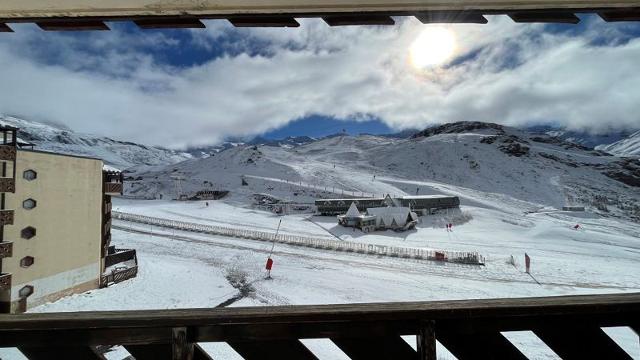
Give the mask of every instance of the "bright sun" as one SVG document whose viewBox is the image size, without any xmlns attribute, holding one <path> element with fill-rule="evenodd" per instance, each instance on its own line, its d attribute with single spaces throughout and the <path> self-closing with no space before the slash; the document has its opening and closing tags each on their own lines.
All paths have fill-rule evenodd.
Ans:
<svg viewBox="0 0 640 360">
<path fill-rule="evenodd" d="M 422 31 L 422 32 L 411 45 L 410 52 L 411 62 L 415 67 L 420 69 L 440 65 L 452 57 L 456 48 L 456 41 L 454 33 L 447 29 L 440 27 L 429 27 Z"/>
</svg>

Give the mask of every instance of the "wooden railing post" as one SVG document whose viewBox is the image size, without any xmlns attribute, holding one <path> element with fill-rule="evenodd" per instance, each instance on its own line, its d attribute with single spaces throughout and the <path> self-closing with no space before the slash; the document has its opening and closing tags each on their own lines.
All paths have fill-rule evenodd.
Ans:
<svg viewBox="0 0 640 360">
<path fill-rule="evenodd" d="M 417 337 L 417 350 L 420 360 L 436 360 L 436 345 L 435 326 L 435 322 L 431 320 L 421 322 L 418 336 Z"/>
<path fill-rule="evenodd" d="M 178 327 L 172 329 L 172 346 L 173 360 L 193 360 L 194 344 L 188 338 L 188 333 L 186 327 Z"/>
</svg>

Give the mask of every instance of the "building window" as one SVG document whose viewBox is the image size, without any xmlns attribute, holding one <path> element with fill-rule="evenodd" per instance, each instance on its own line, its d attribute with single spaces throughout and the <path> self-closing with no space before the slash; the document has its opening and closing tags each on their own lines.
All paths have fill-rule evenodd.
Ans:
<svg viewBox="0 0 640 360">
<path fill-rule="evenodd" d="M 33 238 L 36 234 L 36 229 L 33 227 L 29 226 L 21 230 L 21 237 L 25 239 L 29 239 Z"/>
<path fill-rule="evenodd" d="M 37 177 L 37 172 L 33 170 L 29 169 L 30 170 L 25 170 L 23 173 L 23 178 L 26 180 L 31 181 L 36 179 Z"/>
<path fill-rule="evenodd" d="M 32 199 L 26 199 L 28 200 L 24 200 L 22 204 L 24 209 L 30 210 L 31 209 L 35 208 L 37 204 L 36 200 Z"/>
<path fill-rule="evenodd" d="M 20 289 L 18 293 L 20 298 L 24 298 L 28 297 L 33 294 L 34 290 L 34 287 L 31 285 L 26 285 Z"/>
<path fill-rule="evenodd" d="M 20 266 L 26 268 L 32 266 L 34 263 L 34 257 L 30 256 L 26 256 L 20 260 Z"/>
</svg>

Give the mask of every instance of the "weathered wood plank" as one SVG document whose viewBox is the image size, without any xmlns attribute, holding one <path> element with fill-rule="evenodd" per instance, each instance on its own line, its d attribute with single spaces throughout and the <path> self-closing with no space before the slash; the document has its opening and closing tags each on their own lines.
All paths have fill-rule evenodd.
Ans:
<svg viewBox="0 0 640 360">
<path fill-rule="evenodd" d="M 633 21 L 640 21 L 640 9 L 619 9 L 621 10 L 616 10 L 602 11 L 597 14 L 604 20 L 608 22 Z"/>
<path fill-rule="evenodd" d="M 99 354 L 93 349 L 87 346 L 85 347 L 67 347 L 63 346 L 54 348 L 48 347 L 20 347 L 19 350 L 30 360 L 49 360 L 53 358 L 58 358 L 67 360 L 89 360 L 94 359 L 101 360 L 105 360 L 105 357 Z"/>
<path fill-rule="evenodd" d="M 0 315 L 0 331 L 12 330 L 45 329 L 59 330 L 66 329 L 92 328 L 96 329 L 105 328 L 143 327 L 147 328 L 162 327 L 235 324 L 290 323 L 336 321 L 360 321 L 415 320 L 419 319 L 434 320 L 463 318 L 468 319 L 512 318 L 546 316 L 568 316 L 615 317 L 623 312 L 640 314 L 640 292 L 626 294 L 565 296 L 557 297 L 466 300 L 423 302 L 317 305 L 231 308 L 150 310 L 61 313 L 31 313 L 16 315 Z"/>
<path fill-rule="evenodd" d="M 282 359 L 317 360 L 316 356 L 298 340 L 288 341 L 277 340 L 279 341 L 259 342 L 244 342 L 240 341 L 228 342 L 227 343 L 246 360 L 280 360 Z"/>
<path fill-rule="evenodd" d="M 155 344 L 153 345 L 126 345 L 125 348 L 136 360 L 172 360 L 172 348 L 170 344 Z"/>
<path fill-rule="evenodd" d="M 272 16 L 268 17 L 232 17 L 228 19 L 235 27 L 299 27 L 300 25 L 293 17 L 279 16 Z"/>
<path fill-rule="evenodd" d="M 69 17 L 114 17 L 118 18 L 140 16 L 179 16 L 185 14 L 199 16 L 242 14 L 286 14 L 325 13 L 398 12 L 441 10 L 480 10 L 503 11 L 542 9 L 573 9 L 578 10 L 637 7 L 639 2 L 633 0 L 458 0 L 426 0 L 420 1 L 398 0 L 347 0 L 343 1 L 327 0 L 306 1 L 276 0 L 250 0 L 244 1 L 222 0 L 176 0 L 168 1 L 146 0 L 131 0 L 127 1 L 117 0 L 66 0 L 48 1 L 46 8 L 42 4 L 42 0 L 21 0 L 19 1 L 0 1 L 0 18 L 29 19 L 36 17 L 44 18 Z"/>
<path fill-rule="evenodd" d="M 509 17 L 514 21 L 518 23 L 557 23 L 576 24 L 580 22 L 580 20 L 576 15 L 572 13 L 558 12 L 519 12 L 509 14 Z"/>
<path fill-rule="evenodd" d="M 486 24 L 488 21 L 481 12 L 465 11 L 431 11 L 429 12 L 424 12 L 416 14 L 415 17 L 424 24 L 439 23 L 465 23 Z"/>
<path fill-rule="evenodd" d="M 370 338 L 347 338 L 335 337 L 330 339 L 349 357 L 354 360 L 385 359 L 412 360 L 418 359 L 418 354 L 411 348 L 412 347 L 399 336 L 392 337 Z"/>
<path fill-rule="evenodd" d="M 180 28 L 184 29 L 187 28 L 205 28 L 205 26 L 199 19 L 195 18 L 149 18 L 145 19 L 138 19 L 133 22 L 139 27 L 143 29 L 157 29 Z"/>
<path fill-rule="evenodd" d="M 436 336 L 437 340 L 453 354 L 458 360 L 474 359 L 497 360 L 507 359 L 526 360 L 528 359 L 507 339 L 500 332 L 488 333 L 479 333 L 471 334 L 458 332 L 442 331 L 439 328 Z"/>
<path fill-rule="evenodd" d="M 173 360 L 192 360 L 194 351 L 194 345 L 188 337 L 188 329 L 185 327 L 172 328 L 172 348 Z"/>
<path fill-rule="evenodd" d="M 322 18 L 328 25 L 333 26 L 340 26 L 363 25 L 394 25 L 395 21 L 390 16 L 380 15 L 371 15 L 364 14 L 360 15 L 342 15 L 326 16 Z"/>
<path fill-rule="evenodd" d="M 86 20 L 47 20 L 45 21 L 41 21 L 36 23 L 40 28 L 46 31 L 94 31 L 96 30 L 101 31 L 110 30 L 108 26 L 104 22 L 100 21 Z"/>
<path fill-rule="evenodd" d="M 193 360 L 213 360 L 213 359 L 199 344 L 195 344 L 194 349 L 194 353 Z"/>
<path fill-rule="evenodd" d="M 421 360 L 437 360 L 436 349 L 436 337 L 435 332 L 436 326 L 434 321 L 425 321 L 420 324 L 420 328 L 419 332 L 417 336 L 417 348 L 418 358 Z"/>
<path fill-rule="evenodd" d="M 564 360 L 583 359 L 631 359 L 631 357 L 614 342 L 601 328 L 597 327 L 579 326 L 565 326 L 563 327 L 555 326 L 553 327 L 535 329 L 534 333 Z"/>
</svg>

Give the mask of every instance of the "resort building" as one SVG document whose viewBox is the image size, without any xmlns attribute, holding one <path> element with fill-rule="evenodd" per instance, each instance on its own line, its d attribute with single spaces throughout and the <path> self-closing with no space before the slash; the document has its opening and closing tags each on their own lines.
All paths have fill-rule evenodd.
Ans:
<svg viewBox="0 0 640 360">
<path fill-rule="evenodd" d="M 374 208 L 390 206 L 402 207 L 406 207 L 420 215 L 428 215 L 442 210 L 459 208 L 460 204 L 460 200 L 457 196 L 437 195 L 428 195 L 406 196 L 391 198 L 388 194 L 386 197 L 374 198 L 331 199 L 322 199 L 314 200 L 318 213 L 325 216 L 332 216 L 345 214 L 348 210 L 352 203 L 356 205 L 357 209 L 361 212 L 367 211 L 368 208 Z M 390 199 L 394 204 L 388 203 Z"/>
<path fill-rule="evenodd" d="M 82 292 L 99 287 L 111 238 L 111 196 L 122 194 L 122 174 L 115 169 L 103 169 L 103 162 L 99 159 L 46 152 L 29 149 L 18 141 L 16 128 L 0 126 L 0 160 L 1 164 L 0 191 L 0 312 L 23 312 L 32 307 L 74 293 Z"/>
<path fill-rule="evenodd" d="M 397 206 L 388 196 L 385 202 L 387 205 L 383 207 L 368 208 L 364 214 L 357 209 L 355 202 L 352 202 L 346 214 L 337 216 L 339 225 L 357 228 L 365 232 L 371 232 L 377 230 L 389 230 L 401 231 L 413 229 L 418 221 L 418 216 L 407 207 Z"/>
</svg>

